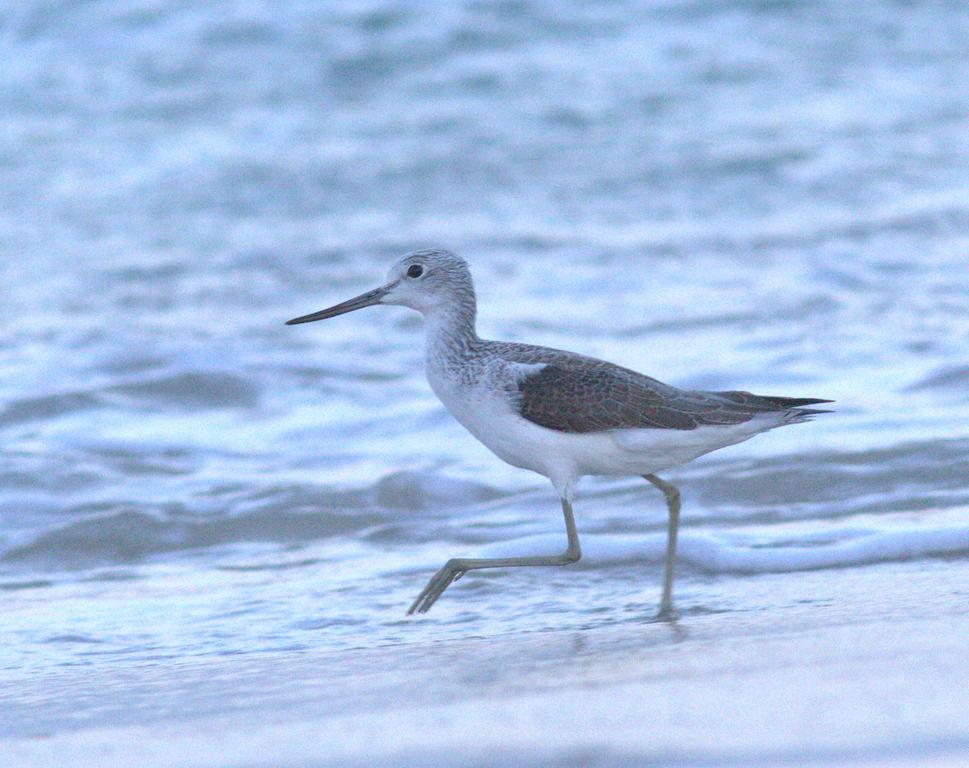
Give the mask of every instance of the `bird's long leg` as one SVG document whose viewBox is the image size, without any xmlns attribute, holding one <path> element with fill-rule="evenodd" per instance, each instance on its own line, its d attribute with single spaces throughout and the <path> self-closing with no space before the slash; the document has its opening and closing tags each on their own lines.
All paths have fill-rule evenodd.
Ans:
<svg viewBox="0 0 969 768">
<path fill-rule="evenodd" d="M 489 568 L 529 566 L 560 566 L 576 562 L 582 557 L 571 504 L 567 499 L 562 498 L 561 503 L 565 520 L 568 543 L 567 549 L 562 554 L 547 556 L 531 556 L 481 559 L 451 559 L 434 575 L 407 611 L 408 615 L 415 613 L 426 613 L 451 583 L 470 570 Z"/>
<path fill-rule="evenodd" d="M 662 595 L 658 613 L 655 618 L 659 620 L 667 620 L 673 618 L 672 591 L 674 575 L 674 567 L 678 527 L 681 504 L 679 490 L 671 484 L 652 474 L 645 474 L 644 478 L 662 491 L 666 499 L 669 515 L 668 536 L 666 554 L 664 580 Z"/>
</svg>

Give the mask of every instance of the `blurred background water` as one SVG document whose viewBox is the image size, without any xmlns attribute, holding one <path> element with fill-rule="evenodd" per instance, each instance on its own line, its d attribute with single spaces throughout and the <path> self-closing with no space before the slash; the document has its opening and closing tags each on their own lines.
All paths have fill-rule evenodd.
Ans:
<svg viewBox="0 0 969 768">
<path fill-rule="evenodd" d="M 0 581 L 0 669 L 27 670 L 236 654 L 293 653 L 640 621 L 657 600 L 666 516 L 661 496 L 640 480 L 585 480 L 575 505 L 586 558 L 575 568 L 468 575 L 420 622 L 403 613 L 430 574 L 449 556 L 555 550 L 563 538 L 556 498 L 544 479 L 504 465 L 466 434 L 437 402 L 423 378 L 421 320 L 402 308 L 372 310 L 309 327 L 285 328 L 283 321 L 375 287 L 398 254 L 417 247 L 448 247 L 469 259 L 477 281 L 481 335 L 563 347 L 612 360 L 678 385 L 835 398 L 839 412 L 808 425 L 777 431 L 670 473 L 686 497 L 678 601 L 685 615 L 736 609 L 719 586 L 790 573 L 793 591 L 807 568 L 867 568 L 876 562 L 957 560 L 968 555 L 969 279 L 969 10 L 964 3 L 683 1 L 643 3 L 287 3 L 22 0 L 0 4 Z"/>
</svg>

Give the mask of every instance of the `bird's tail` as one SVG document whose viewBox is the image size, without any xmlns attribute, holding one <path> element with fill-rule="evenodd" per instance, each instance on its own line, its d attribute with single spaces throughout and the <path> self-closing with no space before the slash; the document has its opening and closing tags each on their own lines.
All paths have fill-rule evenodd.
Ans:
<svg viewBox="0 0 969 768">
<path fill-rule="evenodd" d="M 757 395 L 744 391 L 730 391 L 715 393 L 732 401 L 761 412 L 784 412 L 780 424 L 789 424 L 805 422 L 815 415 L 833 412 L 829 409 L 806 408 L 806 406 L 835 402 L 829 399 L 813 398 L 793 398 L 789 397 Z"/>
<path fill-rule="evenodd" d="M 816 398 L 796 398 L 769 396 L 763 396 L 763 399 L 768 401 L 779 410 L 796 410 L 802 415 L 813 415 L 832 412 L 832 409 L 808 409 L 803 406 L 807 406 L 834 402 L 833 400 Z"/>
<path fill-rule="evenodd" d="M 725 391 L 713 393 L 735 403 L 760 410 L 778 410 L 801 409 L 805 406 L 834 402 L 833 400 L 816 398 L 793 398 L 787 397 L 758 395 L 745 391 Z M 812 409 L 811 412 L 820 413 L 831 412 L 828 410 L 822 410 Z"/>
<path fill-rule="evenodd" d="M 831 409 L 806 408 L 805 406 L 835 402 L 827 399 L 809 398 L 767 397 L 780 410 L 785 410 L 785 424 L 795 424 L 809 421 L 816 415 L 831 413 Z"/>
</svg>

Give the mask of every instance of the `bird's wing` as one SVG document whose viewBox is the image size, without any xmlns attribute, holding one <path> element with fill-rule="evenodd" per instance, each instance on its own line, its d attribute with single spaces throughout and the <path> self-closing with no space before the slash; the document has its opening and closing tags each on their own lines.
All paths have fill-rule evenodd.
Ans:
<svg viewBox="0 0 969 768">
<path fill-rule="evenodd" d="M 519 370 L 515 400 L 518 412 L 526 419 L 541 426 L 565 432 L 582 433 L 633 428 L 692 430 L 705 425 L 730 425 L 742 423 L 767 410 L 783 410 L 777 406 L 769 407 L 764 403 L 731 398 L 720 394 L 681 390 L 627 369 L 591 359 L 522 365 Z"/>
</svg>

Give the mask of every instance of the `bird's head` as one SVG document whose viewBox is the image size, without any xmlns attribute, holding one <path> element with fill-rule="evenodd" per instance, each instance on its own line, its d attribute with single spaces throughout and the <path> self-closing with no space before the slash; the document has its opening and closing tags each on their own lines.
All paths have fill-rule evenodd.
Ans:
<svg viewBox="0 0 969 768">
<path fill-rule="evenodd" d="M 470 304 L 473 313 L 475 300 L 472 279 L 467 263 L 460 257 L 446 250 L 428 249 L 409 253 L 401 257 L 388 272 L 385 284 L 358 296 L 323 310 L 289 320 L 287 324 L 305 323 L 329 318 L 365 307 L 380 304 L 400 305 L 412 308 L 426 315 L 448 308 Z"/>
</svg>

